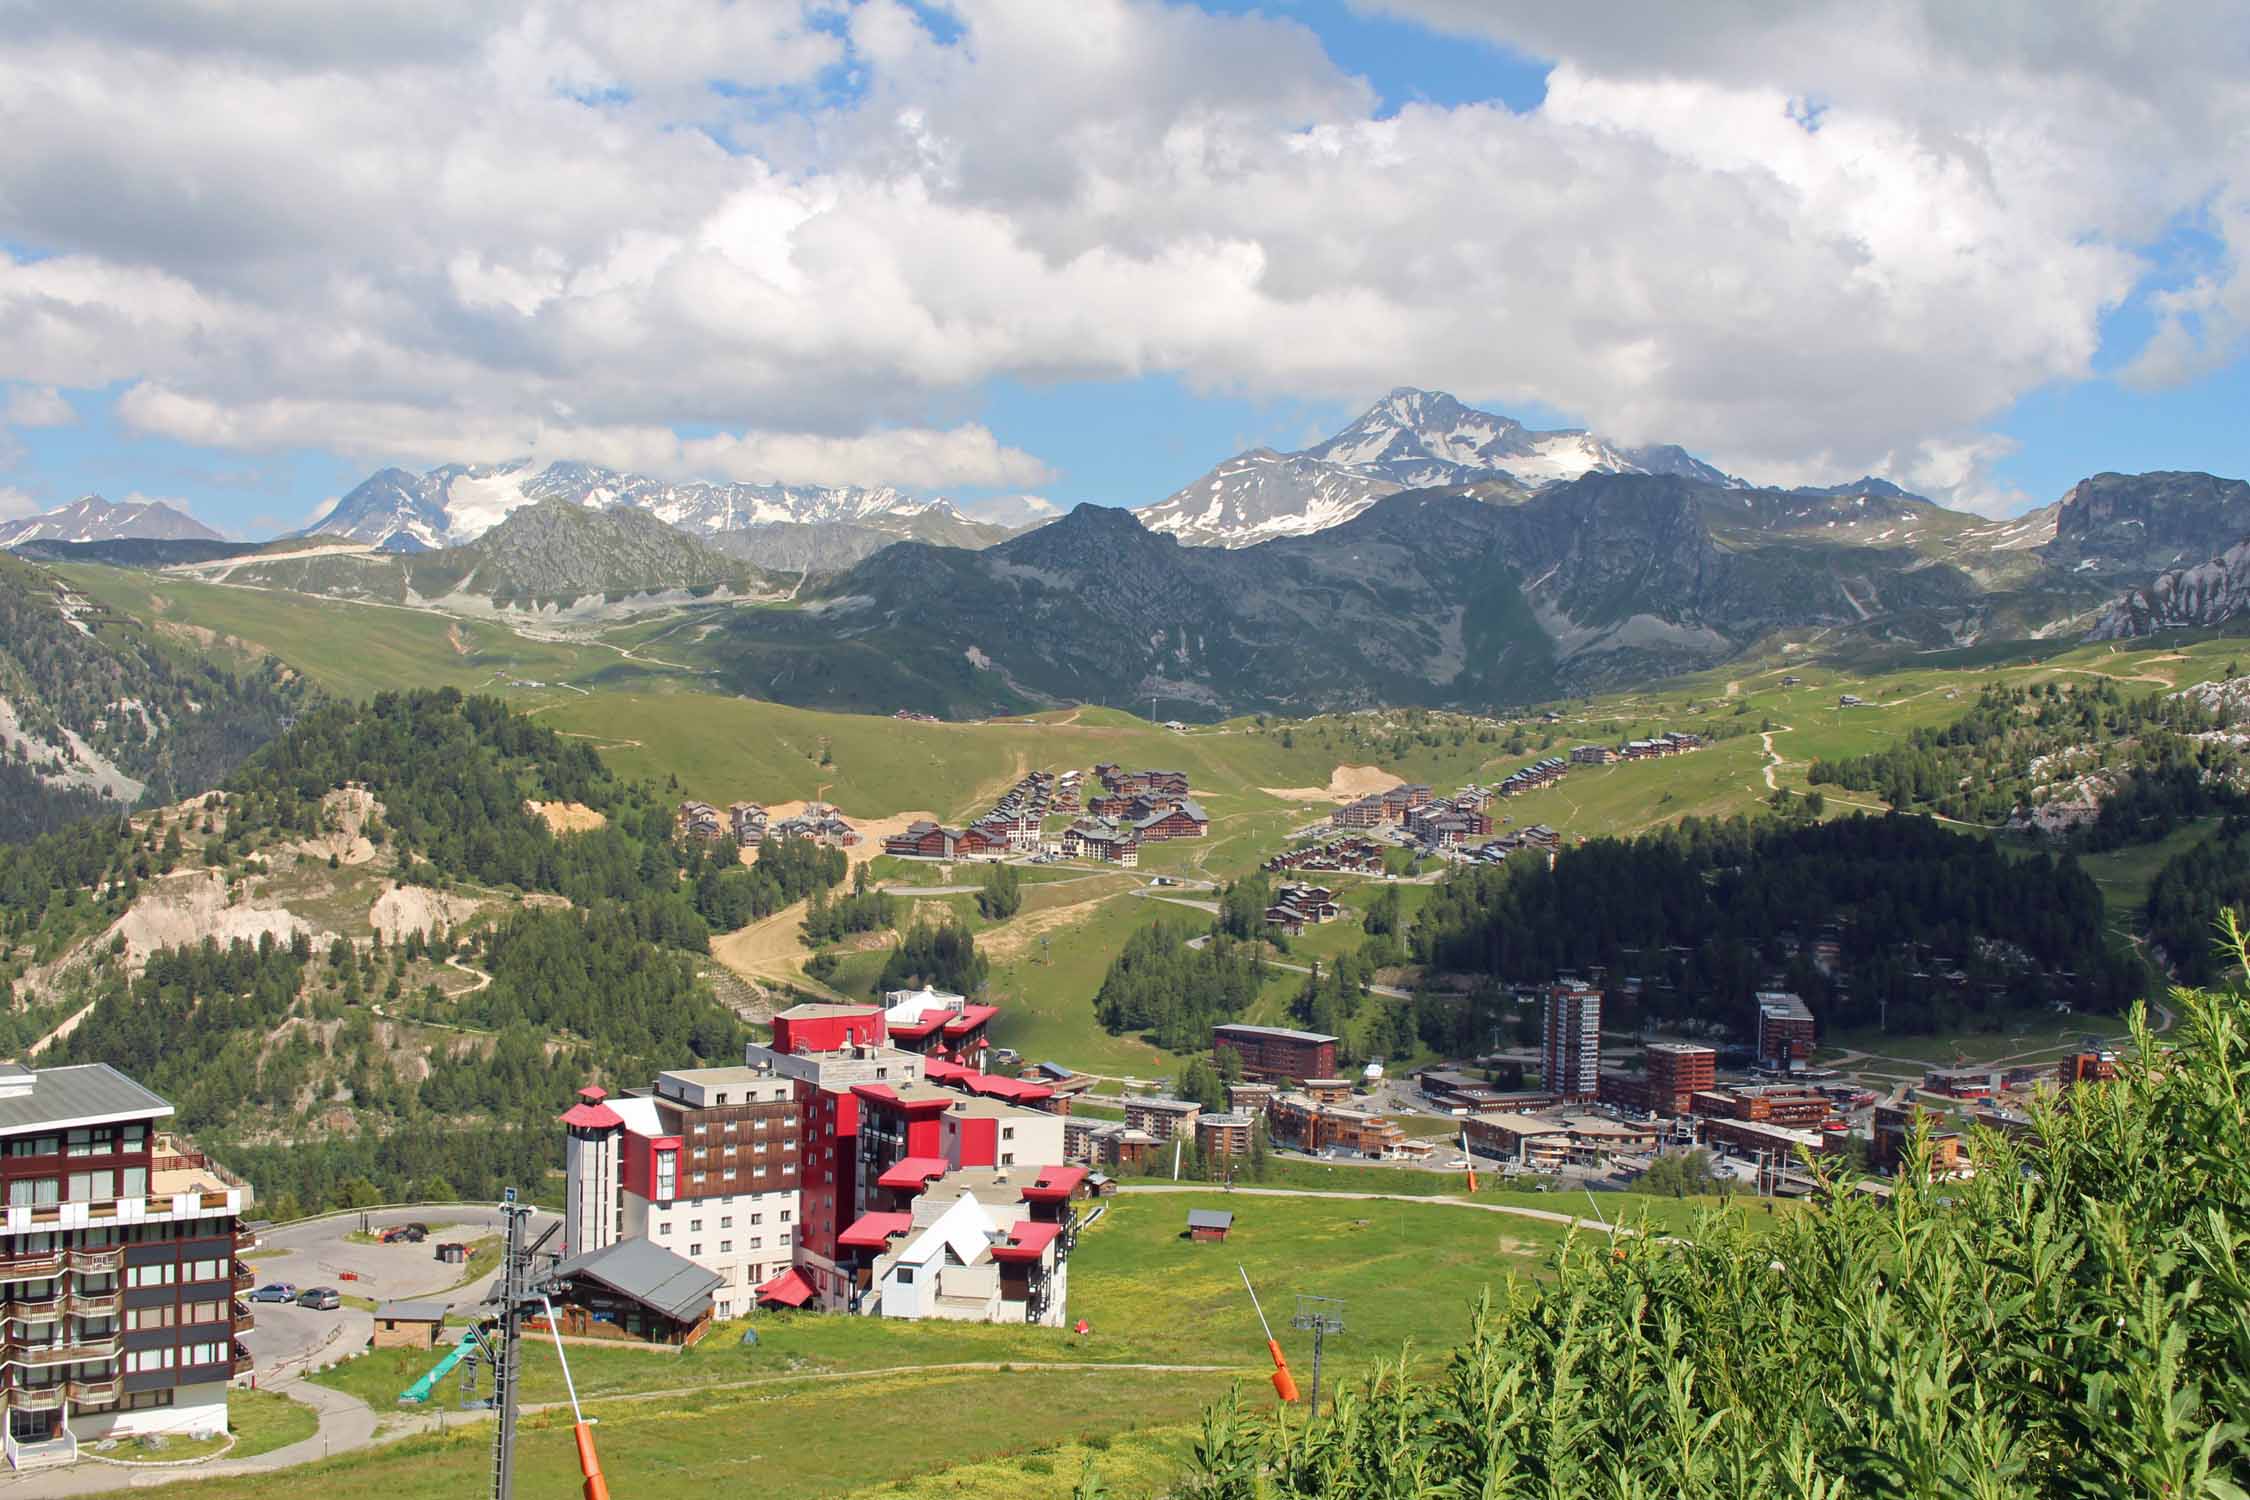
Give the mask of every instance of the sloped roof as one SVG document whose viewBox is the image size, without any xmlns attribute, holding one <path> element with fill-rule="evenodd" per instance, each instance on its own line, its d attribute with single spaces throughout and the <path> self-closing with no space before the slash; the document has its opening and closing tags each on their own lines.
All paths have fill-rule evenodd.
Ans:
<svg viewBox="0 0 2250 1500">
<path fill-rule="evenodd" d="M 565 1259 L 555 1268 L 558 1278 L 586 1277 L 681 1322 L 694 1322 L 710 1309 L 713 1293 L 722 1283 L 721 1276 L 647 1239 L 639 1237 L 619 1240 L 608 1246 Z"/>
</svg>

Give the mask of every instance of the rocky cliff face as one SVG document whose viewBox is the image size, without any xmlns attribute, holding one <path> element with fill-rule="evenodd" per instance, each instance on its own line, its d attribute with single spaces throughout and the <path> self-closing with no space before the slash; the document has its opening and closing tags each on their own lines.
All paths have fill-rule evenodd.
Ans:
<svg viewBox="0 0 2250 1500">
<path fill-rule="evenodd" d="M 2198 472 L 2159 471 L 2135 475 L 2102 472 L 2080 482 L 2065 495 L 2056 514 L 2054 540 L 2042 550 L 2051 568 L 2122 580 L 2137 580 L 2163 569 L 2191 567 L 2220 554 L 2250 534 L 2250 484 Z"/>
<path fill-rule="evenodd" d="M 2232 620 L 2250 610 L 2250 541 L 2243 541 L 2205 562 L 2160 573 L 2148 586 L 2128 592 L 2107 611 L 2088 638 L 2098 640 L 2138 637 L 2166 629 L 2213 626 Z"/>
</svg>

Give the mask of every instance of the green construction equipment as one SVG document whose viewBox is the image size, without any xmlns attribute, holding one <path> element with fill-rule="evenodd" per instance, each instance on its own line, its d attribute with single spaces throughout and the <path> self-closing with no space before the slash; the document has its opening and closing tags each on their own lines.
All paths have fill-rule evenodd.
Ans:
<svg viewBox="0 0 2250 1500">
<path fill-rule="evenodd" d="M 430 1370 L 398 1397 L 399 1403 L 421 1403 L 429 1397 L 439 1383 L 476 1345 L 476 1329 L 472 1327 L 463 1329 L 457 1344 Z"/>
</svg>

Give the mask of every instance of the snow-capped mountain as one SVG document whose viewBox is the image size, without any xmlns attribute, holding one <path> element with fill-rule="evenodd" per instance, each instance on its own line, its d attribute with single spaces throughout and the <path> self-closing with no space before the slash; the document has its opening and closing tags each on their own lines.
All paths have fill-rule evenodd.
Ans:
<svg viewBox="0 0 2250 1500">
<path fill-rule="evenodd" d="M 1402 387 L 1393 391 L 1350 425 L 1318 445 L 1292 454 L 1259 449 L 1234 457 L 1172 496 L 1137 513 L 1149 530 L 1173 535 L 1188 544 L 1238 547 L 1280 536 L 1309 534 L 1349 521 L 1382 497 L 1400 490 L 1478 484 L 1488 499 L 1519 500 L 1548 485 L 1598 472 L 1671 474 L 1730 487 L 1741 483 L 1673 445 L 1625 449 L 1583 429 L 1534 430 L 1511 418 L 1467 406 L 1448 394 Z"/>
<path fill-rule="evenodd" d="M 0 550 L 32 542 L 94 542 L 133 538 L 173 540 L 223 540 L 221 534 L 164 501 L 113 503 L 98 495 L 87 495 L 60 508 L 11 522 L 0 522 Z"/>
<path fill-rule="evenodd" d="M 764 485 L 662 480 L 576 462 L 557 462 L 540 469 L 522 461 L 488 465 L 445 465 L 418 476 L 399 468 L 380 470 L 343 497 L 331 512 L 301 534 L 336 535 L 394 550 L 415 551 L 449 547 L 475 540 L 522 507 L 555 498 L 593 508 L 624 506 L 645 511 L 691 534 L 710 536 L 773 523 L 847 522 L 889 528 L 923 517 L 959 519 L 957 511 L 944 499 L 919 500 L 890 488 Z"/>
</svg>

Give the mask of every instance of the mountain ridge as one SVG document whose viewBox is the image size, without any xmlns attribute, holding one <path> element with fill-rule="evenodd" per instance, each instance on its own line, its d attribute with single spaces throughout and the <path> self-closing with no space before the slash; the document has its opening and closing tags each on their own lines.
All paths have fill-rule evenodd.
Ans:
<svg viewBox="0 0 2250 1500">
<path fill-rule="evenodd" d="M 165 501 L 111 502 L 97 494 L 88 494 L 61 507 L 12 521 L 0 522 L 0 549 L 10 549 L 36 542 L 65 543 L 91 543 L 131 539 L 224 542 L 222 534 Z"/>
<path fill-rule="evenodd" d="M 1414 489 L 1484 485 L 1483 498 L 1511 504 L 1556 483 L 1604 472 L 1671 475 L 1725 488 L 1744 484 L 1674 444 L 1623 447 L 1581 428 L 1536 430 L 1513 418 L 1469 406 L 1447 392 L 1397 386 L 1343 429 L 1306 449 L 1288 453 L 1260 447 L 1229 458 L 1171 496 L 1139 510 L 1150 529 L 1178 536 L 1189 544 L 1241 547 L 1283 536 L 1310 534 L 1345 523 L 1387 495 Z"/>
</svg>

